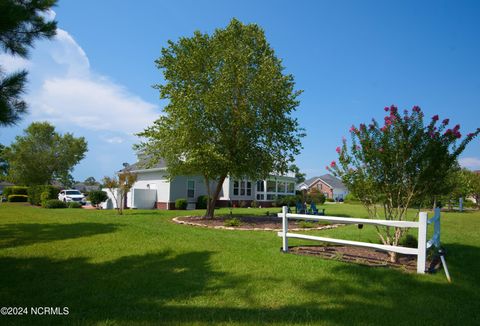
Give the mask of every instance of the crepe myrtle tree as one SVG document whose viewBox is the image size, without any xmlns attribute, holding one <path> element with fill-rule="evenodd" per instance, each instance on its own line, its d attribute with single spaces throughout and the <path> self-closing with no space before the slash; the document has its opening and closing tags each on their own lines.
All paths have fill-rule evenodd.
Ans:
<svg viewBox="0 0 480 326">
<path fill-rule="evenodd" d="M 407 220 L 407 210 L 413 200 L 421 201 L 448 193 L 448 189 L 441 188 L 451 170 L 457 167 L 457 158 L 472 139 L 478 135 L 480 128 L 462 139 L 459 125 L 449 128 L 449 118 L 439 122 L 439 115 L 434 115 L 426 125 L 424 121 L 424 114 L 417 105 L 411 111 L 405 110 L 402 115 L 395 106 L 385 107 L 386 114 L 383 125 L 373 119 L 371 125 L 362 124 L 358 127 L 352 126 L 350 130 L 352 141 L 348 145 L 344 136 L 342 145 L 336 148 L 339 158 L 338 163 L 334 161 L 326 168 L 341 179 L 350 190 L 362 202 L 371 218 L 382 218 L 388 220 Z M 407 230 L 405 228 L 376 226 L 376 231 L 383 244 L 396 246 Z M 390 261 L 396 261 L 397 257 L 396 253 L 390 252 Z"/>
<path fill-rule="evenodd" d="M 169 41 L 168 46 L 162 49 L 162 55 L 156 62 L 158 68 L 163 71 L 165 83 L 155 86 L 160 92 L 160 98 L 169 100 L 162 116 L 140 134 L 145 141 L 135 147 L 148 159 L 147 167 L 164 158 L 170 178 L 180 175 L 202 175 L 206 186 L 208 197 L 206 217 L 213 217 L 215 205 L 226 177 L 261 179 L 273 172 L 283 173 L 289 170 L 289 165 L 300 151 L 302 132 L 295 117 L 290 116 L 299 104 L 297 99 L 301 92 L 294 89 L 294 77 L 284 73 L 284 68 L 267 41 L 263 30 L 256 24 L 245 25 L 233 18 L 226 28 L 217 30 L 211 35 L 195 32 L 193 36 L 180 38 L 177 42 Z"/>
<path fill-rule="evenodd" d="M 104 177 L 102 181 L 105 188 L 109 190 L 115 200 L 117 212 L 119 215 L 123 215 L 123 211 L 126 197 L 128 192 L 130 191 L 137 179 L 137 174 L 129 171 L 123 171 L 118 173 L 118 177 Z"/>
</svg>

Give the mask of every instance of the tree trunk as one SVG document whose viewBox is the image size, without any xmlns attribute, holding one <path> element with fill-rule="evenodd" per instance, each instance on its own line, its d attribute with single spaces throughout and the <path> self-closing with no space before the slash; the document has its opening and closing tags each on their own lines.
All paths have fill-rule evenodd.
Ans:
<svg viewBox="0 0 480 326">
<path fill-rule="evenodd" d="M 395 263 L 397 262 L 398 258 L 398 253 L 394 252 L 388 252 L 389 256 L 390 262 Z"/>
<path fill-rule="evenodd" d="M 213 196 L 209 197 L 207 203 L 207 209 L 205 215 L 206 218 L 212 218 L 214 217 L 214 213 L 216 202 L 223 185 L 224 179 L 225 181 L 226 176 L 222 176 L 218 181 L 217 185 L 214 192 Z M 209 184 L 208 187 L 209 189 Z"/>
</svg>

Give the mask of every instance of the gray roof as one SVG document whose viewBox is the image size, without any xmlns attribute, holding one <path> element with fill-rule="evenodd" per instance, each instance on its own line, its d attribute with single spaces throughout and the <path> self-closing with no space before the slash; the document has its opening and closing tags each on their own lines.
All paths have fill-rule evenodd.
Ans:
<svg viewBox="0 0 480 326">
<path fill-rule="evenodd" d="M 345 185 L 343 184 L 341 180 L 337 178 L 330 174 L 326 174 L 324 175 L 310 178 L 302 182 L 308 186 L 306 187 L 310 187 L 315 181 L 319 179 L 326 183 L 335 189 L 346 189 Z"/>
<path fill-rule="evenodd" d="M 346 188 L 342 181 L 339 179 L 330 174 L 326 174 L 319 177 L 320 179 L 334 188 L 339 188 L 346 189 Z"/>
<path fill-rule="evenodd" d="M 143 159 L 140 159 L 139 161 L 133 164 L 129 165 L 124 168 L 120 170 L 121 172 L 128 171 L 133 171 L 149 169 L 155 169 L 166 168 L 166 164 L 164 160 L 160 159 L 157 163 L 152 166 L 148 166 L 147 164 L 147 160 Z"/>
<path fill-rule="evenodd" d="M 77 182 L 79 183 L 75 183 L 72 188 L 80 191 L 84 191 L 88 192 L 100 189 L 100 183 L 96 183 L 95 185 L 87 185 L 83 182 Z"/>
</svg>

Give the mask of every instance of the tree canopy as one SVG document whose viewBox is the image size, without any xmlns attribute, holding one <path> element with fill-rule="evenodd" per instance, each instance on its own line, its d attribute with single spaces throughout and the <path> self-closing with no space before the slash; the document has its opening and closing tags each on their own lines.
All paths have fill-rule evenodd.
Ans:
<svg viewBox="0 0 480 326">
<path fill-rule="evenodd" d="M 149 158 L 149 164 L 155 164 L 160 159 L 165 159 L 170 176 L 199 174 L 204 176 L 209 197 L 207 216 L 213 216 L 213 207 L 227 175 L 240 178 L 261 179 L 273 172 L 284 173 L 300 150 L 302 133 L 297 121 L 292 115 L 299 103 L 298 98 L 301 92 L 295 89 L 293 75 L 284 73 L 284 68 L 267 41 L 263 30 L 256 24 L 245 25 L 233 18 L 227 28 L 215 30 L 212 35 L 196 32 L 190 37 L 181 37 L 177 42 L 169 41 L 167 47 L 163 48 L 161 57 L 156 61 L 157 67 L 163 71 L 165 82 L 154 86 L 160 91 L 160 98 L 168 100 L 162 116 L 140 134 L 145 140 L 136 148 Z M 210 186 L 212 181 L 217 182 L 213 192 Z"/>
<path fill-rule="evenodd" d="M 83 137 L 76 138 L 70 132 L 62 135 L 55 131 L 55 127 L 47 122 L 35 122 L 24 130 L 24 135 L 16 137 L 14 142 L 8 147 L 5 150 L 4 156 L 9 165 L 8 175 L 8 179 L 18 185 L 35 185 L 48 184 L 55 180 L 64 180 L 68 179 L 73 167 L 83 159 L 87 150 L 87 143 Z"/>
<path fill-rule="evenodd" d="M 45 17 L 45 12 L 55 5 L 56 0 L 2 0 L 0 3 L 0 46 L 4 52 L 13 55 L 17 55 L 23 57 L 27 57 L 29 52 L 29 48 L 33 47 L 33 43 L 36 39 L 53 37 L 56 32 L 56 21 L 47 21 Z M 15 124 L 27 110 L 27 104 L 22 99 L 27 79 L 27 73 L 25 70 L 12 73 L 7 75 L 0 66 L 0 126 L 6 126 Z"/>
</svg>

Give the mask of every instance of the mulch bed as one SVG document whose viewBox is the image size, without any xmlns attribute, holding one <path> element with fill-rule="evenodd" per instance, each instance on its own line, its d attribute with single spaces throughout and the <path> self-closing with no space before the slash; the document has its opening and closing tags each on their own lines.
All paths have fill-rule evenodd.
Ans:
<svg viewBox="0 0 480 326">
<path fill-rule="evenodd" d="M 399 269 L 409 272 L 416 272 L 417 259 L 415 255 L 405 255 L 399 254 L 399 258 L 397 263 L 391 263 L 387 252 L 381 251 L 371 248 L 366 248 L 351 246 L 313 246 L 295 246 L 289 247 L 289 252 L 294 254 L 311 256 L 342 261 L 375 267 L 383 267 Z M 427 267 L 430 263 L 427 260 Z"/>
<path fill-rule="evenodd" d="M 219 216 L 212 219 L 208 219 L 203 217 L 193 216 L 182 216 L 172 219 L 176 223 L 197 226 L 221 229 L 238 230 L 255 230 L 278 231 L 282 231 L 282 219 L 275 216 L 232 216 L 240 221 L 240 226 L 225 226 L 226 221 L 231 219 L 233 217 L 227 216 Z M 310 228 L 305 228 L 301 220 L 289 220 L 289 230 L 314 230 L 336 228 L 340 224 L 315 223 L 309 222 Z"/>
</svg>

